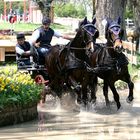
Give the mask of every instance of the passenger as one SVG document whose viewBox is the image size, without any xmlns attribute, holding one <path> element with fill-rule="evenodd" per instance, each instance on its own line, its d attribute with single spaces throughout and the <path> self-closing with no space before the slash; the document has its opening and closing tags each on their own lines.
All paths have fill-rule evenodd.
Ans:
<svg viewBox="0 0 140 140">
<path fill-rule="evenodd" d="M 44 17 L 42 20 L 42 26 L 38 28 L 33 32 L 30 42 L 32 46 L 35 46 L 38 52 L 39 56 L 39 64 L 45 64 L 45 59 L 44 57 L 47 52 L 48 52 L 51 47 L 51 44 L 50 44 L 52 40 L 52 37 L 55 36 L 59 38 L 59 37 L 63 37 L 61 38 L 71 40 L 72 38 L 68 36 L 63 35 L 60 33 L 55 31 L 51 28 L 50 27 L 51 21 L 48 17 Z"/>
<path fill-rule="evenodd" d="M 25 40 L 25 35 L 22 33 L 18 33 L 16 39 L 17 37 L 17 42 L 16 46 L 15 50 L 16 48 L 16 58 L 18 65 L 21 65 L 19 66 L 24 65 L 31 65 L 30 56 L 32 56 L 32 54 L 30 50 L 31 48 L 31 46 L 29 42 Z"/>
</svg>

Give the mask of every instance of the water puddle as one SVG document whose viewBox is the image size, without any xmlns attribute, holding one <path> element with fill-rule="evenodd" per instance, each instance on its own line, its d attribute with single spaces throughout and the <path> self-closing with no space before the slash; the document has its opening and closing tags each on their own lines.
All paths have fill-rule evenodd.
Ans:
<svg viewBox="0 0 140 140">
<path fill-rule="evenodd" d="M 128 93 L 128 89 L 124 91 L 120 91 L 119 96 L 120 94 L 120 99 L 122 107 L 118 112 L 116 106 L 111 94 L 110 95 L 111 105 L 109 109 L 105 105 L 104 98 L 102 92 L 98 92 L 97 99 L 97 103 L 94 105 L 90 105 L 86 108 L 81 107 L 75 104 L 75 99 L 67 94 L 63 97 L 61 101 L 51 96 L 47 96 L 45 105 L 38 105 L 38 119 L 33 121 L 28 122 L 11 126 L 3 127 L 0 128 L 0 139 L 3 140 L 61 140 L 121 140 L 119 139 L 126 140 L 140 140 L 140 98 L 138 95 L 140 92 L 135 90 L 136 97 L 133 103 L 129 104 L 125 101 Z"/>
</svg>

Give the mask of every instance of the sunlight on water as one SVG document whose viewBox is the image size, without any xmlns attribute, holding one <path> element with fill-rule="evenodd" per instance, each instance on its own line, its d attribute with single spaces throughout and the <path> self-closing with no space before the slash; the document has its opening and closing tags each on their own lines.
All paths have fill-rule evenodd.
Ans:
<svg viewBox="0 0 140 140">
<path fill-rule="evenodd" d="M 107 139 L 105 140 L 111 139 L 109 140 L 118 139 L 126 139 L 130 140 L 133 139 L 137 140 L 139 137 L 139 131 L 138 127 L 140 126 L 140 105 L 138 102 L 134 102 L 130 104 L 126 103 L 127 91 L 120 93 L 121 105 L 122 105 L 121 110 L 117 111 L 116 103 L 115 103 L 111 94 L 110 92 L 110 97 L 111 103 L 110 107 L 106 107 L 104 99 L 103 95 L 102 97 L 100 91 L 97 96 L 97 100 L 96 104 L 93 105 L 89 103 L 86 107 L 81 106 L 77 106 L 75 103 L 75 99 L 73 98 L 69 95 L 68 94 L 64 96 L 55 109 L 53 113 L 55 113 L 55 122 L 56 120 L 55 129 L 57 130 L 61 130 L 62 133 L 63 131 L 63 136 L 57 135 L 58 140 L 59 139 L 64 138 L 78 140 L 88 140 L 93 139 L 100 140 Z M 57 126 L 58 121 L 62 126 L 57 127 Z M 76 110 L 74 110 L 74 107 L 79 108 Z M 52 137 L 52 139 L 55 138 L 56 137 Z"/>
</svg>

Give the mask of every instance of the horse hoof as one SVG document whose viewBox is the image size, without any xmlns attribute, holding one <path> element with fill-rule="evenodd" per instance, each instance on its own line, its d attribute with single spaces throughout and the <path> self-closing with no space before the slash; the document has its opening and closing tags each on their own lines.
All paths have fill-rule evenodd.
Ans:
<svg viewBox="0 0 140 140">
<path fill-rule="evenodd" d="M 126 99 L 127 103 L 131 103 L 132 102 L 134 98 L 133 97 L 129 97 Z"/>
<path fill-rule="evenodd" d="M 82 100 L 81 99 L 77 99 L 76 105 L 77 104 L 79 105 L 82 104 Z"/>
<path fill-rule="evenodd" d="M 121 106 L 121 104 L 119 102 L 117 105 L 117 110 L 119 110 Z"/>
</svg>

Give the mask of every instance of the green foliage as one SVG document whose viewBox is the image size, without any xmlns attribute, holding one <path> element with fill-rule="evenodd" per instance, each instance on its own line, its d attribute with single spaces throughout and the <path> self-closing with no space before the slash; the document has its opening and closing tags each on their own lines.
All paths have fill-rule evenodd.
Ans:
<svg viewBox="0 0 140 140">
<path fill-rule="evenodd" d="M 12 2 L 12 9 L 16 11 L 17 12 L 18 10 L 19 14 L 23 13 L 24 6 L 23 2 Z M 4 8 L 4 4 L 3 0 L 0 0 L 0 14 L 3 14 Z M 6 9 L 6 11 L 8 15 L 9 11 L 10 2 L 6 2 L 7 11 Z M 26 7 L 28 10 L 28 3 L 26 3 Z"/>
<path fill-rule="evenodd" d="M 21 106 L 23 107 L 31 103 L 37 103 L 40 99 L 40 93 L 43 87 L 44 86 L 37 85 L 34 81 L 29 74 L 28 74 L 17 72 L 16 68 L 14 67 L 8 66 L 10 67 L 2 68 L 0 71 L 0 110 L 3 109 L 8 106 Z"/>
<path fill-rule="evenodd" d="M 60 5 L 55 5 L 54 11 L 57 16 L 60 17 L 80 17 L 80 18 L 85 16 L 86 14 L 86 12 L 82 6 L 75 6 L 74 4 L 68 3 L 64 5 L 62 7 L 62 4 L 60 8 Z"/>
<path fill-rule="evenodd" d="M 140 53 L 137 52 L 136 54 L 137 56 L 137 68 L 139 68 L 140 70 Z"/>
<path fill-rule="evenodd" d="M 21 23 L 15 23 L 13 26 L 14 31 L 32 31 L 36 29 L 36 28 L 40 26 L 41 25 L 36 24 L 32 24 L 28 23 L 29 24 Z M 3 22 L 5 23 L 0 23 L 0 29 L 11 29 L 12 27 L 11 23 L 7 22 Z"/>
<path fill-rule="evenodd" d="M 40 24 L 26 23 L 16 23 L 12 26 L 14 26 L 14 31 L 33 31 L 40 26 L 42 25 Z M 0 23 L 0 29 L 11 29 L 12 25 L 11 24 L 7 22 L 2 22 L 4 23 Z M 51 26 L 53 29 L 57 29 L 55 28 L 59 29 L 63 29 L 68 28 L 62 25 L 55 24 L 51 24 Z"/>
<path fill-rule="evenodd" d="M 86 16 L 86 12 L 83 6 L 81 5 L 80 4 L 77 8 L 78 16 L 80 18 L 82 18 Z"/>
<path fill-rule="evenodd" d="M 125 13 L 125 18 L 133 19 L 133 9 L 128 7 L 127 5 Z"/>
<path fill-rule="evenodd" d="M 0 14 L 2 14 L 4 10 L 4 5 L 2 0 L 0 2 Z"/>
</svg>

